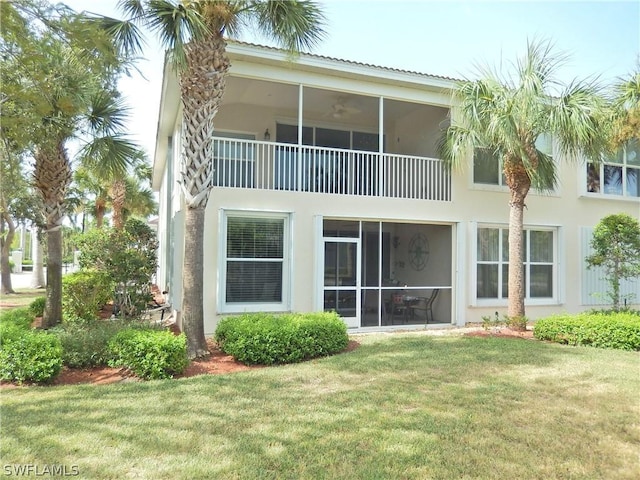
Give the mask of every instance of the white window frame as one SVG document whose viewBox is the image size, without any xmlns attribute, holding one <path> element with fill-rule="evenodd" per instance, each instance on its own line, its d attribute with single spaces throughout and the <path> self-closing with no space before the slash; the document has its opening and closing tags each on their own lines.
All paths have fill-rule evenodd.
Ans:
<svg viewBox="0 0 640 480">
<path fill-rule="evenodd" d="M 286 312 L 291 310 L 292 262 L 292 214 L 288 212 L 282 212 L 239 210 L 231 210 L 221 209 L 220 216 L 218 263 L 219 267 L 218 272 L 219 277 L 217 298 L 218 302 L 217 310 L 221 313 L 266 312 Z M 283 226 L 282 293 L 281 302 L 267 303 L 235 303 L 231 304 L 226 302 L 227 244 L 227 234 L 228 218 L 254 218 L 283 219 Z"/>
<path fill-rule="evenodd" d="M 629 164 L 627 157 L 627 150 L 626 145 L 621 147 L 622 155 L 622 162 L 618 163 L 609 159 L 605 159 L 598 165 L 599 185 L 599 192 L 590 192 L 588 189 L 588 170 L 592 162 L 587 162 L 585 166 L 582 170 L 582 184 L 585 194 L 589 196 L 593 196 L 599 198 L 606 198 L 619 200 L 640 201 L 640 196 L 630 195 L 627 194 L 627 170 L 632 169 L 638 171 L 638 180 L 640 183 L 640 165 Z M 622 178 L 621 193 L 609 193 L 604 191 L 605 187 L 604 182 L 604 172 L 605 166 L 621 168 L 622 174 Z"/>
<path fill-rule="evenodd" d="M 475 181 L 473 160 L 474 161 L 476 148 L 472 153 L 472 161 L 470 171 L 470 187 L 477 190 L 508 192 L 508 186 L 506 183 L 503 171 L 503 164 L 501 156 L 497 158 L 498 163 L 497 167 L 498 171 L 498 183 L 483 183 Z M 559 196 L 559 185 L 556 185 L 553 191 L 543 191 L 532 188 L 530 193 L 538 195 L 555 196 Z M 550 154 L 555 161 L 557 157 L 555 149 L 555 143 L 551 139 L 551 150 Z M 543 147 L 544 145 L 537 141 L 536 142 L 536 146 Z M 549 137 L 549 134 L 543 134 L 538 138 Z"/>
<path fill-rule="evenodd" d="M 472 306 L 485 307 L 503 307 L 508 305 L 508 298 L 502 298 L 502 265 L 509 263 L 502 260 L 502 235 L 508 235 L 508 225 L 502 224 L 486 224 L 478 223 L 473 225 L 472 238 L 472 267 L 471 275 L 472 279 L 470 297 L 472 301 Z M 531 253 L 529 231 L 548 231 L 553 233 L 553 249 L 552 272 L 553 284 L 551 297 L 529 297 L 531 276 L 527 272 L 525 288 L 525 306 L 556 305 L 560 303 L 560 267 L 559 248 L 561 231 L 559 227 L 535 225 L 524 225 L 524 231 L 527 243 L 527 254 Z M 477 293 L 477 267 L 479 263 L 498 265 L 498 298 L 478 298 Z M 478 233 L 479 229 L 496 229 L 504 231 L 499 238 L 498 261 L 485 261 L 479 262 L 477 253 L 478 245 Z M 524 262 L 525 269 L 529 269 L 531 265 L 546 265 L 551 262 L 532 262 L 527 258 Z"/>
</svg>

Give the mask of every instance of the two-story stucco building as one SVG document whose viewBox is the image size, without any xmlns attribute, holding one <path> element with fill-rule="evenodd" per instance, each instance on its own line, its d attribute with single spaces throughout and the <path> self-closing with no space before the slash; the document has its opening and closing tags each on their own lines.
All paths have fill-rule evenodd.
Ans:
<svg viewBox="0 0 640 480">
<path fill-rule="evenodd" d="M 436 144 L 451 116 L 453 79 L 305 54 L 293 60 L 278 49 L 231 42 L 227 48 L 232 64 L 223 103 L 215 119 L 214 179 L 205 219 L 204 286 L 205 333 L 212 334 L 220 316 L 241 312 L 336 310 L 353 330 L 386 329 L 476 322 L 495 312 L 506 313 L 508 195 L 498 159 L 477 155 L 463 171 L 449 171 L 438 157 Z M 526 308 L 529 319 L 563 311 L 576 312 L 607 301 L 593 294 L 607 291 L 601 273 L 587 270 L 584 262 L 592 228 L 606 214 L 622 212 L 640 216 L 640 160 L 637 146 L 596 167 L 558 158 L 559 184 L 553 193 L 530 192 L 525 213 Z M 160 195 L 158 285 L 169 290 L 170 300 L 179 320 L 181 305 L 185 207 L 179 185 L 181 113 L 177 78 L 165 67 L 154 167 L 154 188 Z M 624 292 L 640 298 L 640 282 L 627 282 Z M 540 138 L 540 147 L 553 151 L 552 141 Z"/>
</svg>

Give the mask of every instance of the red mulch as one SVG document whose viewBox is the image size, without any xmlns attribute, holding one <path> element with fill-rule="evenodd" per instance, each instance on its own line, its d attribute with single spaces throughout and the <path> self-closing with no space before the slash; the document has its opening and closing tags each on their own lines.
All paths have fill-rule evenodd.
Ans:
<svg viewBox="0 0 640 480">
<path fill-rule="evenodd" d="M 183 378 L 201 375 L 222 374 L 261 368 L 265 367 L 260 365 L 246 365 L 237 361 L 233 357 L 222 352 L 212 339 L 206 339 L 210 355 L 206 357 L 192 361 L 183 373 L 174 378 Z M 106 384 L 131 381 L 142 381 L 125 368 L 98 367 L 87 369 L 76 369 L 64 367 L 59 375 L 53 380 L 52 385 L 89 384 Z M 345 352 L 351 351 L 360 346 L 358 342 L 351 340 Z M 0 388 L 16 388 L 14 384 L 6 382 L 0 382 Z M 175 335 L 180 333 L 177 325 L 173 324 L 168 327 Z M 105 318 L 110 317 L 110 312 Z"/>
</svg>

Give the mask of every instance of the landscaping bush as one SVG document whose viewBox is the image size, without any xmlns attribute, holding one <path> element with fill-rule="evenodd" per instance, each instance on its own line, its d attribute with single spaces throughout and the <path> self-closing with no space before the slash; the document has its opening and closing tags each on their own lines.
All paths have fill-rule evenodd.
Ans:
<svg viewBox="0 0 640 480">
<path fill-rule="evenodd" d="M 97 229 L 87 232 L 78 238 L 78 243 L 81 253 L 79 259 L 81 269 L 92 269 L 105 273 L 112 281 L 114 303 L 118 315 L 127 318 L 134 318 L 140 315 L 147 307 L 148 302 L 153 298 L 150 291 L 152 278 L 157 268 L 157 256 L 158 242 L 156 234 L 145 222 L 130 217 L 126 222 L 123 229 L 107 228 Z"/>
<path fill-rule="evenodd" d="M 262 364 L 266 365 L 298 362 L 321 356 L 330 355 L 344 350 L 349 345 L 346 325 L 335 312 L 323 312 L 319 313 L 274 315 L 261 313 L 223 318 L 219 323 L 215 333 L 215 338 L 224 352 L 231 355 L 237 360 L 247 364 Z"/>
<path fill-rule="evenodd" d="M 32 324 L 35 319 L 35 315 L 31 311 L 29 307 L 21 307 L 2 312 L 0 315 L 0 325 L 6 325 L 10 324 L 24 330 L 29 330 Z"/>
<path fill-rule="evenodd" d="M 68 324 L 54 328 L 50 331 L 59 338 L 63 349 L 63 363 L 67 366 L 73 368 L 87 368 L 96 366 L 107 365 L 112 358 L 108 346 L 110 340 L 121 330 L 127 327 L 123 322 L 95 321 L 87 324 Z"/>
<path fill-rule="evenodd" d="M 596 313 L 592 311 L 577 315 L 557 315 L 538 320 L 534 326 L 534 335 L 537 339 L 572 345 L 588 345 L 596 347 L 629 350 L 640 350 L 640 315 L 629 312 L 616 312 L 612 313 L 604 312 Z"/>
<path fill-rule="evenodd" d="M 62 349 L 59 339 L 53 335 L 40 331 L 26 331 L 19 336 L 3 343 L 0 349 L 0 379 L 21 383 L 25 381 L 40 382 L 47 382 L 54 378 L 60 371 L 62 367 Z"/>
<path fill-rule="evenodd" d="M 0 313 L 0 348 L 9 342 L 15 341 L 23 335 L 31 330 L 31 326 L 35 318 L 28 307 L 21 307 Z"/>
<path fill-rule="evenodd" d="M 36 317 L 42 317 L 44 313 L 46 302 L 46 297 L 42 296 L 35 299 L 30 303 L 29 308 L 30 312 Z"/>
<path fill-rule="evenodd" d="M 154 379 L 169 378 L 184 371 L 188 364 L 186 348 L 186 338 L 183 334 L 176 336 L 169 331 L 147 330 L 128 328 L 117 333 L 109 343 L 109 351 L 113 358 L 109 364 L 115 367 L 126 367 L 138 376 L 145 379 Z"/>
<path fill-rule="evenodd" d="M 111 281 L 108 275 L 103 272 L 88 270 L 82 270 L 64 276 L 62 281 L 63 287 L 62 303 L 63 305 L 63 318 L 65 322 L 88 322 L 97 318 L 99 310 L 111 299 L 113 289 Z"/>
</svg>

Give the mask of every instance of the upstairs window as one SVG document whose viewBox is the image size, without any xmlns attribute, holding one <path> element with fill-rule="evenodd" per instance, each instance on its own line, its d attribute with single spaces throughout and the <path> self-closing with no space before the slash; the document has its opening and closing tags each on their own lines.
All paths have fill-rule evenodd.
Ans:
<svg viewBox="0 0 640 480">
<path fill-rule="evenodd" d="M 503 165 L 502 158 L 494 150 L 486 148 L 476 148 L 474 151 L 473 174 L 473 182 L 476 184 L 487 185 L 506 186 L 506 180 L 503 171 Z M 536 140 L 535 145 L 538 150 L 546 155 L 553 156 L 552 143 L 551 136 L 547 134 L 540 134 Z"/>
<path fill-rule="evenodd" d="M 587 172 L 587 192 L 608 195 L 613 195 L 640 198 L 640 142 L 634 139 L 626 143 L 613 157 L 604 159 L 598 166 L 590 162 L 586 166 Z"/>
<path fill-rule="evenodd" d="M 502 173 L 502 162 L 498 155 L 492 150 L 484 148 L 476 148 L 474 151 L 473 176 L 475 184 L 494 185 L 506 185 L 505 179 Z"/>
</svg>

